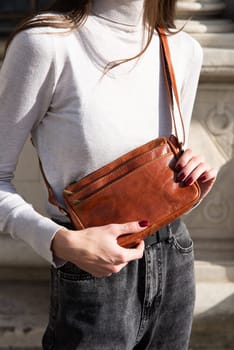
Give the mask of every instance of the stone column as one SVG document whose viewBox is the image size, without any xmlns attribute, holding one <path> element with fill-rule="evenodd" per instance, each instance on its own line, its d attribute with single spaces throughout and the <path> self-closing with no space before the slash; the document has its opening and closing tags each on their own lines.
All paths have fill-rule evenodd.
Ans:
<svg viewBox="0 0 234 350">
<path fill-rule="evenodd" d="M 198 153 L 202 154 L 211 165 L 219 170 L 218 179 L 212 191 L 198 208 L 184 218 L 187 223 L 195 241 L 197 250 L 196 255 L 198 259 L 210 261 L 234 261 L 234 217 L 231 213 L 234 200 L 233 175 L 234 169 L 234 43 L 234 27 L 232 21 L 224 17 L 225 1 L 217 0 L 177 0 L 177 26 L 180 27 L 186 23 L 185 29 L 203 45 L 204 59 L 199 87 L 191 125 L 190 144 Z"/>
<path fill-rule="evenodd" d="M 190 147 L 203 156 L 211 165 L 219 170 L 218 178 L 212 190 L 196 209 L 184 217 L 195 244 L 195 248 L 197 288 L 197 298 L 191 344 L 192 349 L 233 349 L 234 343 L 233 331 L 234 317 L 233 305 L 234 295 L 234 190 L 233 182 L 234 178 L 234 30 L 232 20 L 227 18 L 233 18 L 234 6 L 233 0 L 177 0 L 177 27 L 179 28 L 186 24 L 184 29 L 200 42 L 203 48 L 204 58 L 200 81 L 192 119 L 189 141 Z M 219 323 L 219 328 L 215 326 Z M 199 345 L 199 340 L 203 339 Z"/>
</svg>

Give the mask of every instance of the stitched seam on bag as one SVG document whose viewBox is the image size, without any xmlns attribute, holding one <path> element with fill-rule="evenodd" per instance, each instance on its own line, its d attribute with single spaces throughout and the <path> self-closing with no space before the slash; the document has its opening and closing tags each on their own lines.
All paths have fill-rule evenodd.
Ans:
<svg viewBox="0 0 234 350">
<path fill-rule="evenodd" d="M 111 166 L 107 175 L 111 172 L 115 171 L 118 167 L 120 167 L 125 164 L 132 160 L 132 159 L 136 159 L 141 156 L 141 154 L 137 154 L 137 152 L 133 153 L 134 151 L 133 149 L 124 155 L 127 157 L 132 153 L 133 154 L 132 158 L 124 160 L 124 164 L 120 164 L 114 167 L 113 169 Z M 162 146 L 160 147 L 164 147 L 167 144 L 172 153 L 174 153 L 174 147 L 172 146 L 170 141 L 165 137 L 163 137 L 159 138 L 160 141 L 158 145 L 157 143 L 157 147 Z M 104 165 L 104 166 L 93 172 L 87 175 L 79 181 L 81 182 L 85 181 L 86 178 L 92 175 L 97 172 L 97 173 L 101 173 L 101 171 L 108 165 Z M 144 146 L 152 144 L 154 146 L 152 147 L 156 147 L 156 145 L 155 140 L 153 140 L 149 142 Z M 122 156 L 113 161 L 114 162 L 122 162 L 123 156 Z M 145 151 L 142 155 L 144 155 L 149 152 L 151 152 L 154 148 L 149 148 L 149 149 Z M 100 176 L 93 180 L 94 181 L 100 180 L 101 177 L 102 179 L 102 175 L 97 175 Z M 88 185 L 90 185 L 90 183 L 82 185 L 81 186 L 80 190 L 84 187 Z M 141 148 L 143 147 L 141 146 L 135 149 L 135 151 L 136 151 Z M 72 184 L 68 186 L 68 187 L 72 187 Z"/>
<path fill-rule="evenodd" d="M 181 207 L 177 210 L 174 213 L 175 219 L 181 215 L 187 210 L 184 209 L 188 208 L 188 209 L 190 208 L 192 204 L 196 203 L 199 198 L 200 194 L 198 186 L 195 183 L 193 187 L 195 186 L 197 190 L 197 195 L 195 199 L 193 199 L 185 205 Z M 81 216 L 81 214 L 77 214 L 73 209 L 71 205 L 71 207 L 72 209 L 79 221 L 83 227 L 84 228 L 86 227 L 83 220 Z M 163 216 L 163 221 L 162 219 L 160 224 L 159 222 L 159 227 L 162 227 L 166 222 L 167 224 L 168 220 L 171 216 L 171 214 L 164 217 Z M 97 192 L 100 193 L 104 188 Z M 97 194 L 93 194 L 94 197 Z M 157 220 L 157 217 L 154 219 Z"/>
<path fill-rule="evenodd" d="M 138 170 L 138 168 L 136 168 L 124 174 L 121 174 L 115 178 L 110 182 L 107 182 L 109 183 L 103 185 L 102 187 L 98 188 L 91 193 L 87 195 L 82 197 L 82 196 L 80 197 L 75 194 L 74 195 L 73 199 L 78 199 L 82 201 L 92 196 L 95 196 L 96 192 L 100 193 L 109 186 L 113 184 L 114 183 L 118 183 L 122 178 L 124 176 L 128 177 L 129 176 Z M 162 159 L 170 156 L 174 154 L 173 152 L 169 152 L 169 153 L 163 155 L 157 158 L 157 160 L 155 159 L 153 159 L 144 164 L 141 165 L 142 168 L 153 162 L 158 161 Z M 109 174 L 102 178 L 104 179 L 108 179 Z M 114 171 L 117 172 L 117 171 L 118 170 Z"/>
</svg>

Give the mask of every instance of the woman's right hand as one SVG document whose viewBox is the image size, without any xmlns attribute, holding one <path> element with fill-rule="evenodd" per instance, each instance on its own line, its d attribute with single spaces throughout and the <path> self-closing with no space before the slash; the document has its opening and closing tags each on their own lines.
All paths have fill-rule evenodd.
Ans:
<svg viewBox="0 0 234 350">
<path fill-rule="evenodd" d="M 65 228 L 58 230 L 52 242 L 51 249 L 54 255 L 66 261 L 70 261 L 78 267 L 96 277 L 105 277 L 118 272 L 131 261 L 142 258 L 144 249 L 144 241 L 142 241 L 135 248 L 127 249 L 120 246 L 117 242 L 117 238 L 121 235 L 129 233 L 141 231 L 143 226 L 146 226 L 145 221 L 141 222 L 133 222 L 122 224 L 112 224 L 99 227 L 93 227 L 77 231 L 69 230 Z"/>
</svg>

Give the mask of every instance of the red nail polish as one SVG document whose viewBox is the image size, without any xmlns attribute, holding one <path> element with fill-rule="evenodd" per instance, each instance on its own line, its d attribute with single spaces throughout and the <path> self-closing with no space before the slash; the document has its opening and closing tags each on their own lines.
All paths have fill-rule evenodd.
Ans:
<svg viewBox="0 0 234 350">
<path fill-rule="evenodd" d="M 200 177 L 200 179 L 202 182 L 206 180 L 206 176 L 204 175 Z"/>
<path fill-rule="evenodd" d="M 150 223 L 146 220 L 141 220 L 143 221 L 139 221 L 139 223 L 138 223 L 140 227 L 147 227 L 149 224 Z"/>
<path fill-rule="evenodd" d="M 177 172 L 180 172 L 182 169 L 181 165 L 177 165 L 175 169 Z"/>
<path fill-rule="evenodd" d="M 186 185 L 191 185 L 193 181 L 193 179 L 192 178 L 188 178 L 185 182 Z"/>
<path fill-rule="evenodd" d="M 179 174 L 181 175 L 177 177 L 177 179 L 179 182 L 184 180 L 185 176 L 185 174 L 183 173 L 181 174 Z"/>
</svg>

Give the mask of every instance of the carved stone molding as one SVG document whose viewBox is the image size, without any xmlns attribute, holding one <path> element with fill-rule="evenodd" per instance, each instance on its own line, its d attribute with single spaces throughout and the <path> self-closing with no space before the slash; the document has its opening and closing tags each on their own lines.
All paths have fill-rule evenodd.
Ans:
<svg viewBox="0 0 234 350">
<path fill-rule="evenodd" d="M 197 153 L 203 155 L 212 167 L 219 169 L 217 180 L 212 190 L 199 206 L 183 218 L 187 224 L 196 243 L 197 255 L 200 259 L 225 260 L 234 259 L 234 217 L 233 213 L 234 193 L 233 179 L 234 169 L 234 99 L 233 101 L 234 88 L 232 84 L 205 84 L 200 85 L 195 105 L 190 134 L 190 147 L 196 150 Z"/>
<path fill-rule="evenodd" d="M 233 212 L 234 194 L 233 177 L 232 175 L 234 171 L 234 158 L 229 162 L 221 167 L 216 183 L 210 194 L 201 202 L 200 206 L 189 214 L 184 216 L 184 220 L 188 226 L 195 244 L 196 259 L 210 261 L 234 261 L 234 217 Z"/>
<path fill-rule="evenodd" d="M 231 214 L 231 207 L 232 207 L 231 203 L 226 202 L 225 198 L 220 190 L 216 189 L 216 191 L 211 194 L 208 199 L 204 204 L 203 210 L 204 216 L 206 220 L 214 225 L 218 225 L 222 224 L 227 223 L 229 215 Z"/>
<path fill-rule="evenodd" d="M 181 0 L 177 1 L 177 12 L 179 17 L 182 18 L 187 18 L 187 16 L 204 16 L 217 15 L 221 13 L 225 9 L 226 5 L 224 1 L 218 0 Z"/>
<path fill-rule="evenodd" d="M 177 19 L 176 24 L 178 28 L 185 26 L 185 30 L 193 35 L 197 39 L 201 42 L 203 46 L 208 46 L 219 47 L 215 34 L 219 35 L 218 40 L 222 47 L 228 47 L 233 46 L 233 38 L 231 38 L 225 34 L 234 32 L 234 26 L 232 21 L 223 17 L 224 15 L 224 10 L 226 7 L 225 1 L 217 0 L 177 0 Z M 209 36 L 210 33 L 213 36 Z M 222 36 L 220 39 L 220 35 Z"/>
<path fill-rule="evenodd" d="M 185 26 L 185 30 L 190 33 L 225 33 L 232 32 L 233 30 L 233 23 L 231 20 L 223 19 L 214 19 L 190 20 L 186 21 L 181 19 L 176 20 L 176 22 L 178 28 Z"/>
<path fill-rule="evenodd" d="M 222 101 L 213 107 L 211 107 L 206 117 L 205 118 L 204 123 L 208 130 L 215 140 L 216 145 L 224 155 L 227 160 L 232 158 L 233 154 L 234 138 L 234 124 L 233 113 Z"/>
</svg>

